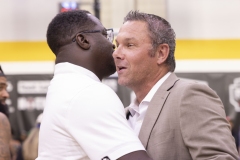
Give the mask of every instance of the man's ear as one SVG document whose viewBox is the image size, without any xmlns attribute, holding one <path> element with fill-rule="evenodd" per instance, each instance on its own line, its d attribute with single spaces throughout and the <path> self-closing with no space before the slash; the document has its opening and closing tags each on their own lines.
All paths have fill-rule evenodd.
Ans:
<svg viewBox="0 0 240 160">
<path fill-rule="evenodd" d="M 169 45 L 164 43 L 162 44 L 160 44 L 157 49 L 157 54 L 156 52 L 157 56 L 157 62 L 159 65 L 164 63 L 166 60 L 169 54 L 170 48 L 169 50 Z"/>
<path fill-rule="evenodd" d="M 90 44 L 87 38 L 85 38 L 87 37 L 80 33 L 76 35 L 76 42 L 82 49 L 87 50 L 89 49 L 91 45 Z"/>
</svg>

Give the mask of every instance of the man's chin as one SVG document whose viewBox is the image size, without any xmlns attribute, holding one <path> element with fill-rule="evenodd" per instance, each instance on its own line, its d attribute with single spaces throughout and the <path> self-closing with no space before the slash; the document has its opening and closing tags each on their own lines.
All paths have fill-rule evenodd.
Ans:
<svg viewBox="0 0 240 160">
<path fill-rule="evenodd" d="M 110 71 L 106 74 L 107 75 L 103 77 L 106 78 L 107 78 L 112 75 L 116 72 L 116 69 L 112 69 L 114 70 L 108 70 Z"/>
<path fill-rule="evenodd" d="M 120 78 L 118 78 L 118 83 L 119 85 L 127 87 L 127 85 L 128 85 L 126 81 L 125 81 Z"/>
</svg>

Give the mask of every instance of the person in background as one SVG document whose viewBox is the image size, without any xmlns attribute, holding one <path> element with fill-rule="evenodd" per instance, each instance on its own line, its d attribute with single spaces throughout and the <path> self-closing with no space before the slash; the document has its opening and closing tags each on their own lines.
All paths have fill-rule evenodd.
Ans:
<svg viewBox="0 0 240 160">
<path fill-rule="evenodd" d="M 6 105 L 6 101 L 9 97 L 9 94 L 7 90 L 7 80 L 5 75 L 0 65 L 0 112 L 1 112 L 7 116 L 8 117 L 9 117 L 9 113 L 7 103 Z"/>
<path fill-rule="evenodd" d="M 158 16 L 137 11 L 130 11 L 127 15 L 116 39 L 116 49 L 113 55 L 115 62 L 118 75 L 118 83 L 133 90 L 136 96 L 136 100 L 129 105 L 127 113 L 128 121 L 131 126 L 139 137 L 151 158 L 155 160 L 213 160 L 236 160 L 239 158 L 233 136 L 231 135 L 230 126 L 227 122 L 223 104 L 215 91 L 214 91 L 206 85 L 193 81 L 179 79 L 174 73 L 175 67 L 175 59 L 174 55 L 176 42 L 175 41 L 175 34 L 169 23 L 164 19 Z"/>
<path fill-rule="evenodd" d="M 27 137 L 24 141 L 21 147 L 19 148 L 17 158 L 16 160 L 35 160 L 37 158 L 38 154 L 38 149 L 39 135 L 39 131 L 42 119 L 42 114 L 43 113 L 39 114 L 36 120 L 35 126 L 31 129 Z"/>
<path fill-rule="evenodd" d="M 7 81 L 1 66 L 0 67 L 0 160 L 10 160 L 11 157 L 10 152 L 10 145 L 9 147 L 11 136 L 11 129 L 10 124 L 8 118 L 8 112 L 7 107 L 5 102 L 9 95 L 6 89 L 7 87 Z"/>
<path fill-rule="evenodd" d="M 0 113 L 0 160 L 10 160 L 11 156 L 10 155 L 10 149 L 9 145 L 11 136 L 10 125 L 10 124 L 7 117 L 2 113 Z"/>
<path fill-rule="evenodd" d="M 9 97 L 9 94 L 7 90 L 7 79 L 0 65 L 0 112 L 2 112 L 9 120 L 9 115 L 8 104 L 7 106 L 6 101 Z M 21 145 L 19 141 L 14 139 L 13 136 L 13 130 L 11 127 L 11 132 L 9 144 L 10 150 L 11 160 L 16 160 L 17 152 L 17 151 L 20 146 Z"/>
<path fill-rule="evenodd" d="M 11 159 L 12 160 L 16 160 L 17 159 L 17 155 L 18 151 L 21 146 L 21 142 L 20 141 L 15 139 L 14 136 L 14 131 L 12 127 L 11 129 L 11 134 L 10 145 Z"/>
<path fill-rule="evenodd" d="M 112 43 L 113 41 L 113 30 L 105 28 L 98 19 L 87 11 L 79 10 L 58 13 L 50 23 L 47 30 L 47 42 L 51 50 L 56 56 L 54 76 L 50 83 L 46 98 L 46 105 L 44 109 L 42 122 L 40 127 L 38 156 L 37 160 L 53 159 L 62 160 L 117 160 L 150 160 L 150 159 L 140 141 L 131 128 L 125 118 L 124 106 L 114 91 L 107 86 L 101 83 L 102 79 L 113 74 L 116 70 L 112 54 L 115 47 Z"/>
</svg>

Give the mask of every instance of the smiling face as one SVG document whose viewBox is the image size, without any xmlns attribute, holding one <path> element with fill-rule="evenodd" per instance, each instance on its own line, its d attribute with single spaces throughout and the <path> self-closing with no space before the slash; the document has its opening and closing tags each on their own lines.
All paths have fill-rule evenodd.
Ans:
<svg viewBox="0 0 240 160">
<path fill-rule="evenodd" d="M 116 68 L 118 75 L 118 83 L 121 85 L 126 86 L 134 90 L 140 86 L 148 85 L 147 83 L 153 81 L 156 76 L 157 71 L 158 73 L 159 67 L 157 61 L 157 56 L 150 56 L 150 52 L 153 52 L 152 42 L 151 41 L 146 23 L 142 21 L 128 21 L 123 24 L 120 30 L 116 39 L 117 48 L 113 55 L 116 66 Z"/>
</svg>

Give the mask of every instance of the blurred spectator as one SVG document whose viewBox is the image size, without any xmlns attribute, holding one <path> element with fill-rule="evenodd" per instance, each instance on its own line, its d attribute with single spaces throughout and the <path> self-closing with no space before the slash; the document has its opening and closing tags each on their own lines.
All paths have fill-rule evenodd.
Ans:
<svg viewBox="0 0 240 160">
<path fill-rule="evenodd" d="M 7 116 L 8 118 L 9 116 L 8 108 L 6 104 L 6 99 L 9 98 L 9 95 L 7 91 L 7 80 L 5 75 L 0 65 L 0 112 L 1 112 Z"/>
<path fill-rule="evenodd" d="M 11 160 L 16 160 L 17 156 L 18 149 L 19 149 L 21 145 L 20 141 L 16 140 L 13 138 L 14 132 L 13 128 L 12 130 L 11 128 L 11 133 L 10 146 Z"/>
<path fill-rule="evenodd" d="M 232 118 L 231 118 L 228 116 L 226 117 L 230 125 L 231 132 L 232 130 L 233 132 L 234 124 L 232 120 Z"/>
<path fill-rule="evenodd" d="M 35 160 L 37 158 L 38 152 L 38 146 L 39 130 L 42 118 L 42 113 L 37 117 L 36 124 L 32 129 L 31 129 L 29 134 L 25 140 L 22 145 L 22 147 L 20 147 L 18 151 L 17 160 Z"/>
<path fill-rule="evenodd" d="M 6 104 L 6 99 L 9 98 L 9 95 L 7 91 L 7 80 L 1 66 L 0 67 L 0 113 L 1 111 L 0 116 L 0 159 L 9 159 L 10 157 L 10 140 L 11 138 L 10 125 L 9 121 L 7 117 L 9 117 L 8 110 L 8 108 Z"/>
<path fill-rule="evenodd" d="M 6 116 L 2 113 L 0 113 L 0 160 L 9 160 L 10 158 L 10 154 L 9 145 L 11 131 L 10 133 L 10 125 L 8 120 Z"/>
<path fill-rule="evenodd" d="M 8 107 L 6 103 L 6 99 L 10 98 L 9 97 L 9 95 L 7 89 L 7 79 L 0 65 L 0 112 L 1 112 L 7 116 L 9 119 L 9 112 Z M 17 151 L 20 146 L 21 145 L 19 141 L 15 140 L 11 135 L 9 145 L 10 148 L 11 160 L 16 160 L 17 155 Z M 12 136 L 13 134 L 13 129 L 12 131 Z"/>
<path fill-rule="evenodd" d="M 239 126 L 235 126 L 233 119 L 230 117 L 228 116 L 226 117 L 229 123 L 231 128 L 230 127 L 233 136 L 235 140 L 236 146 L 238 150 L 239 153 L 239 140 L 240 136 L 239 133 L 240 135 L 239 130 Z"/>
</svg>

